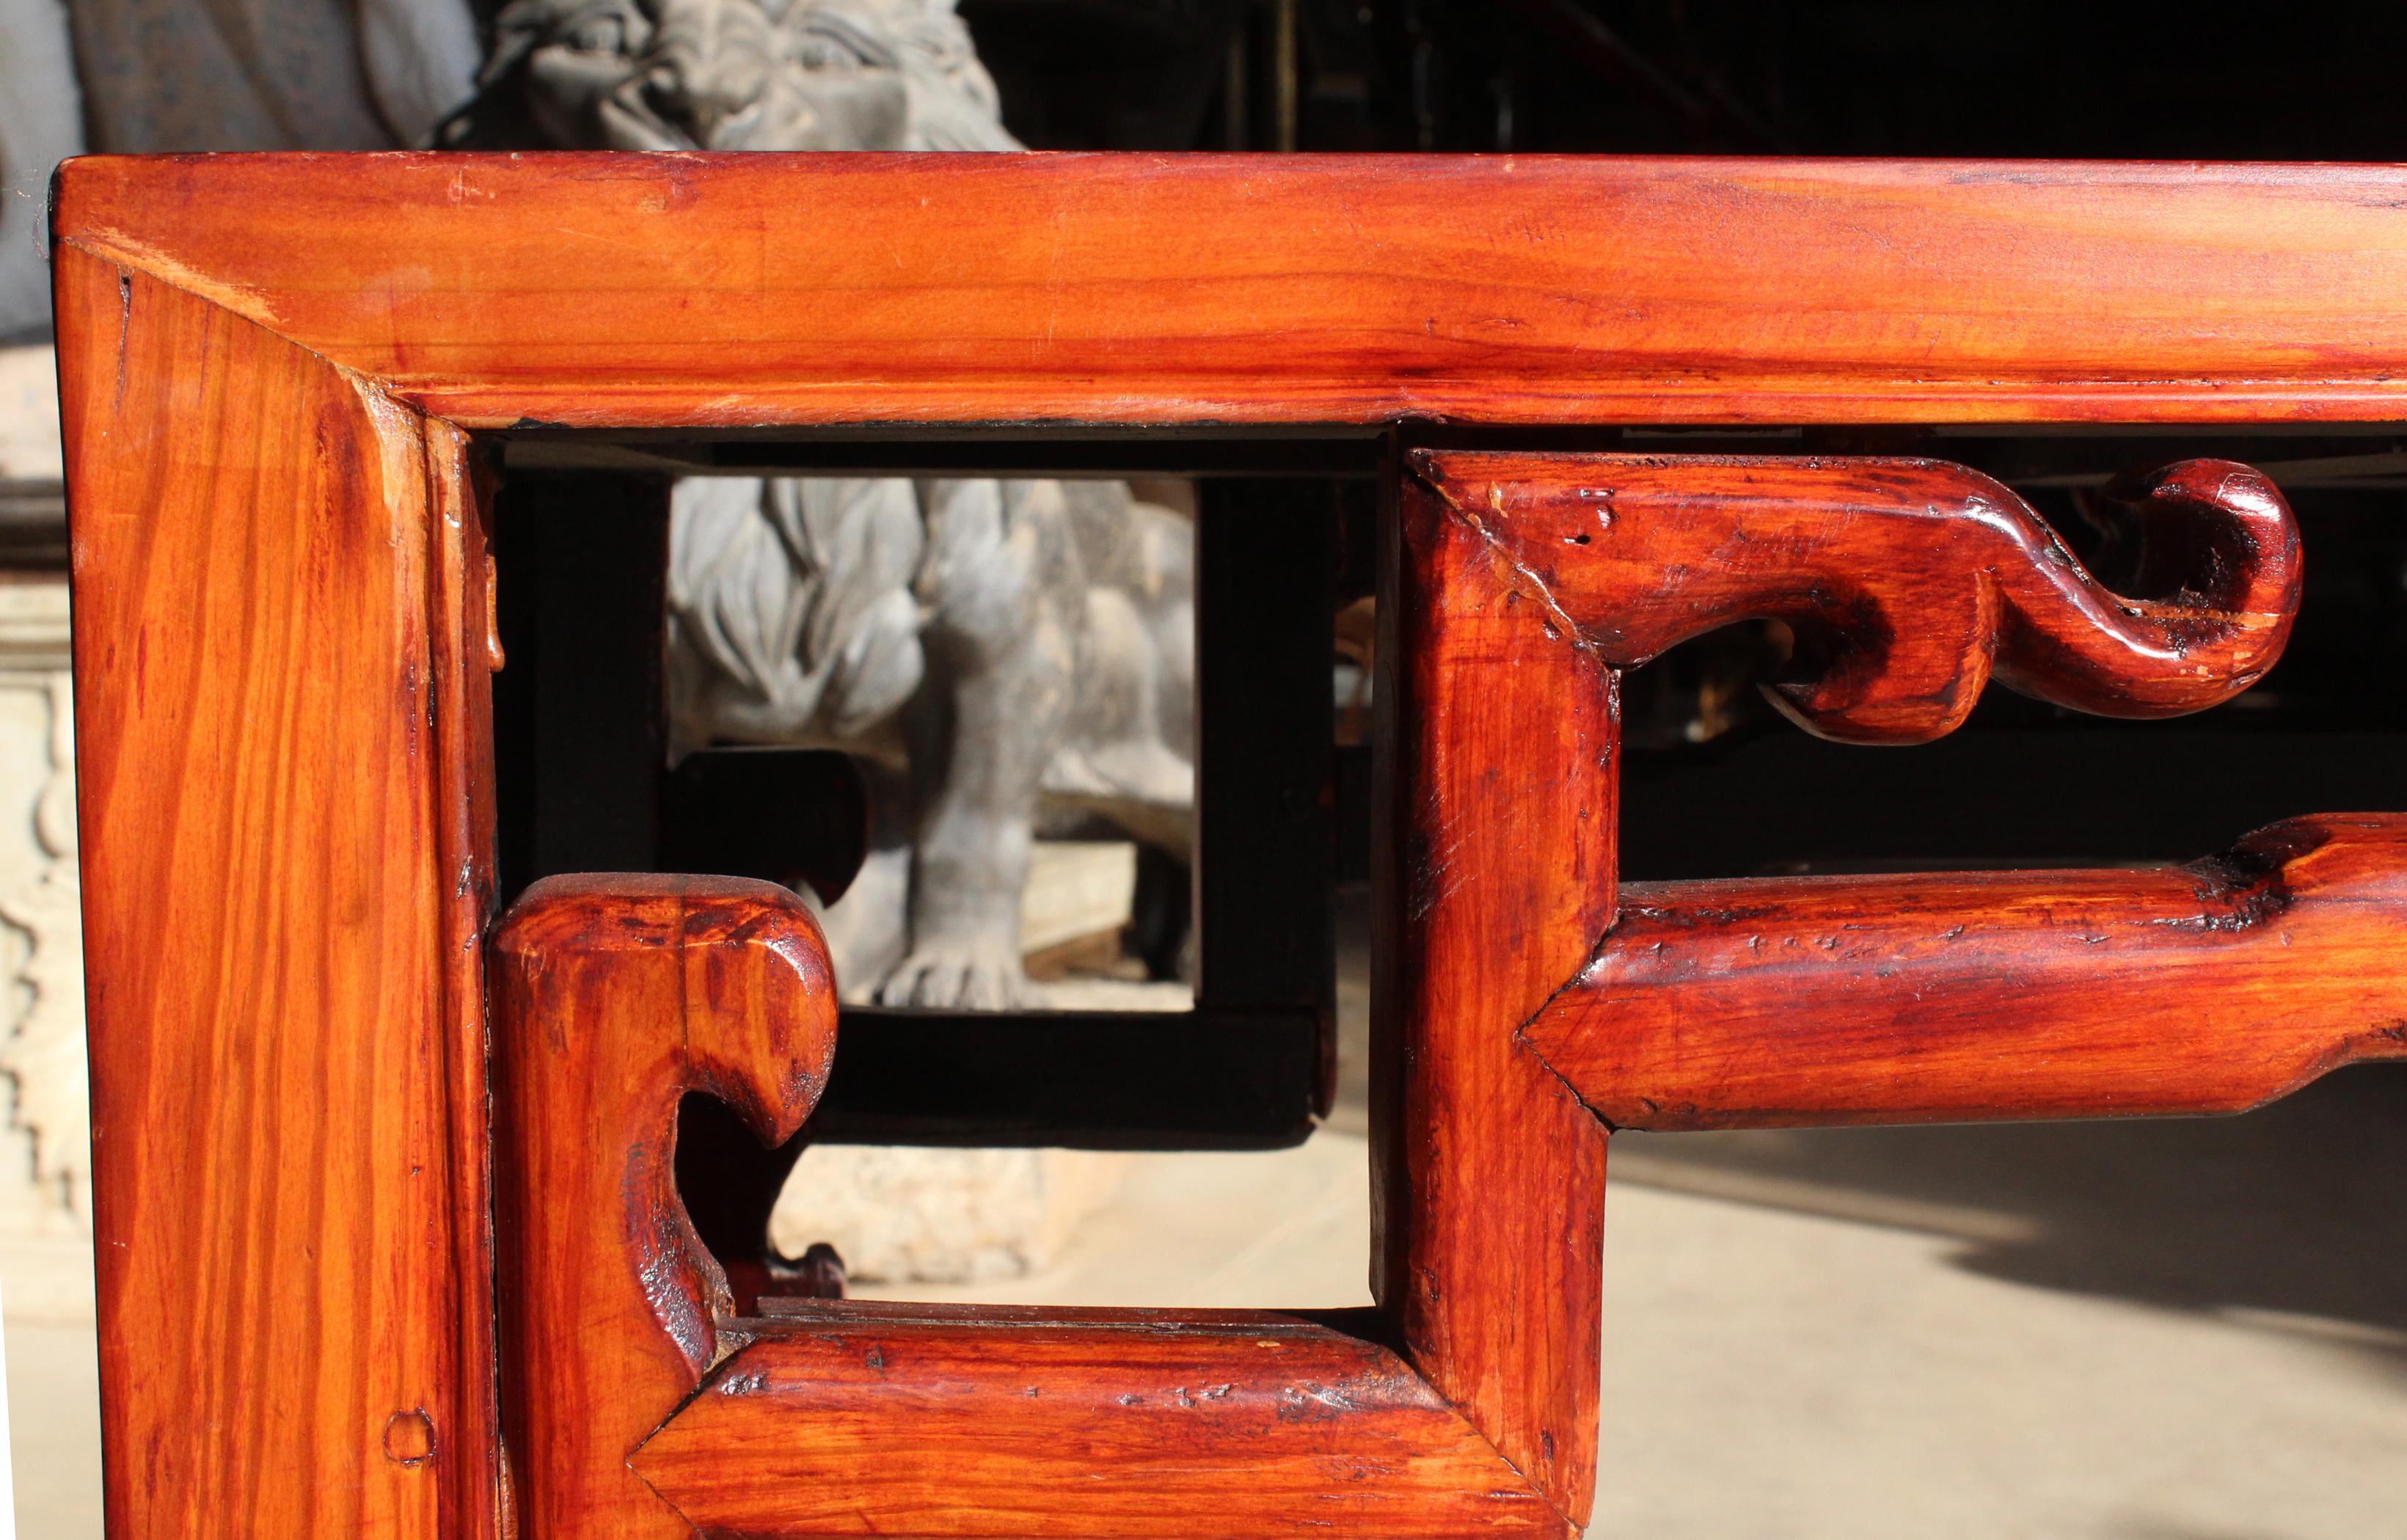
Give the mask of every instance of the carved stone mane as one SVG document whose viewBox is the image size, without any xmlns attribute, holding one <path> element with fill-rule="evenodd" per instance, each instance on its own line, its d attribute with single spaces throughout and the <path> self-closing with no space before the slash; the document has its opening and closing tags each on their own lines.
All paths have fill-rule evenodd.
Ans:
<svg viewBox="0 0 2407 1540">
<path fill-rule="evenodd" d="M 1009 1006 L 1033 1004 L 1018 961 L 1018 907 L 1038 799 L 1112 819 L 1140 836 L 1183 848 L 1191 802 L 1191 526 L 1169 508 L 1135 501 L 1121 482 L 696 478 L 673 498 L 669 662 L 673 752 L 725 742 L 840 747 L 890 768 L 872 775 L 878 818 L 869 864 L 828 917 L 827 933 L 847 987 L 895 1005 Z M 1014 150 L 993 86 L 949 0 L 517 0 L 501 12 L 477 100 L 451 127 L 452 143 L 652 150 Z M 931 210 L 929 239 L 942 239 L 942 210 Z"/>
<path fill-rule="evenodd" d="M 491 120 L 520 101 L 543 136 L 561 146 L 650 150 L 1009 150 L 1020 147 L 1002 126 L 996 90 L 947 0 L 516 0 L 496 20 L 494 50 L 479 80 L 484 98 L 477 115 Z"/>
</svg>

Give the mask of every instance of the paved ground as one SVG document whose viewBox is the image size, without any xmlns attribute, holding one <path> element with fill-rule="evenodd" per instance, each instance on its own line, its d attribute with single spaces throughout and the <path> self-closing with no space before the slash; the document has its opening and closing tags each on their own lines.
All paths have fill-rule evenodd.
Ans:
<svg viewBox="0 0 2407 1540">
<path fill-rule="evenodd" d="M 1609 1206 L 1603 1477 L 1596 1533 L 1669 1540 L 2386 1540 L 2407 1526 L 2407 1073 L 2372 1069 L 2344 1074 L 2262 1115 L 2215 1122 L 1620 1138 Z M 1157 1305 L 1334 1305 L 1362 1300 L 1368 1224 L 1362 1138 L 1342 1129 L 1279 1155 L 1141 1156 L 1120 1191 L 1041 1276 L 920 1296 Z M 97 1537 L 90 1333 L 10 1325 L 7 1342 L 21 1531 L 30 1540 Z"/>
<path fill-rule="evenodd" d="M 6 1326 L 7 1383 L 17 1529 L 21 1540 L 98 1540 L 102 1537 L 96 1364 L 93 1328 L 11 1320 Z"/>
</svg>

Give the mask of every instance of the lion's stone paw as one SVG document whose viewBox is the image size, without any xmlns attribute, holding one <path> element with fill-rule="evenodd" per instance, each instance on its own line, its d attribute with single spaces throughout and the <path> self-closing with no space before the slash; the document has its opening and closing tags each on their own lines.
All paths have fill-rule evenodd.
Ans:
<svg viewBox="0 0 2407 1540">
<path fill-rule="evenodd" d="M 991 941 L 938 941 L 915 948 L 889 973 L 876 992 L 879 1005 L 968 1010 L 1023 1010 L 1043 1008 L 1043 998 L 1026 976 L 1016 948 Z"/>
</svg>

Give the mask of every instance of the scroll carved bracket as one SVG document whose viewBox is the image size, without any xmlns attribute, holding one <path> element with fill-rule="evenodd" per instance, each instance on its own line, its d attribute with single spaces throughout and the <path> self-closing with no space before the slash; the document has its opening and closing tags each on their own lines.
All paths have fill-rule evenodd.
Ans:
<svg viewBox="0 0 2407 1540">
<path fill-rule="evenodd" d="M 816 1101 L 832 1062 L 836 998 L 811 917 L 784 889 L 730 879 L 605 875 L 552 878 L 527 891 L 494 936 L 504 1398 L 522 1533 L 530 1540 L 859 1533 L 868 1513 L 881 1533 L 969 1540 L 1103 1535 L 1180 1540 L 1205 1511 L 1232 1537 L 1331 1533 L 1407 1537 L 1488 1533 L 1565 1540 L 1564 1516 L 1360 1313 L 1047 1311 L 762 1300 L 759 1317 L 735 1318 L 723 1274 L 698 1236 L 673 1181 L 677 1102 L 696 1091 L 726 1099 L 765 1143 L 791 1137 Z"/>
<path fill-rule="evenodd" d="M 766 1145 L 792 1137 L 818 1099 L 833 1063 L 837 1000 L 816 921 L 797 896 L 773 884 L 740 879 L 606 874 L 549 878 L 528 889 L 499 926 L 491 946 L 496 1018 L 497 1270 L 506 1353 L 504 1419 L 521 1489 L 520 1512 L 529 1535 L 690 1533 L 690 1529 L 627 1468 L 627 1458 L 723 1355 L 718 1323 L 733 1312 L 725 1276 L 700 1239 L 675 1188 L 675 1140 L 679 1100 L 696 1091 L 723 1099 Z M 596 1514 L 620 1516 L 596 1531 Z"/>
<path fill-rule="evenodd" d="M 2399 815 L 2300 818 L 2251 836 L 2226 857 L 2154 871 L 1949 874 L 1631 885 L 1583 969 L 1521 1025 L 1516 1038 L 1613 1129 L 1654 1130 L 2236 1111 L 2271 1100 L 2343 1062 L 2407 1055 L 2386 960 L 2407 911 L 2407 853 Z M 1411 471 L 1493 550 L 1497 581 L 1542 599 L 1547 630 L 1620 670 L 1642 664 L 1680 641 L 1748 618 L 1786 621 L 1798 642 L 1788 668 L 1766 692 L 1790 718 L 1825 737 L 1875 745 L 1924 742 L 1959 726 L 1990 677 L 2037 698 L 2095 714 L 2154 719 L 2219 705 L 2258 680 L 2277 661 L 2297 612 L 2301 565 L 2299 531 L 2279 492 L 2262 474 L 2227 461 L 2185 460 L 2114 489 L 2135 512 L 2143 539 L 2133 593 L 2101 587 L 2028 506 L 2003 486 L 1963 467 L 1919 460 L 1417 451 Z"/>
<path fill-rule="evenodd" d="M 1788 673 L 1767 687 L 1773 703 L 1808 731 L 1844 742 L 1926 743 L 1960 726 L 1991 677 L 2023 693 L 2093 714 L 2138 718 L 2177 716 L 2218 704 L 2257 682 L 2280 656 L 2297 609 L 2301 560 L 2296 524 L 2278 491 L 2262 474 L 2228 461 L 2186 460 L 2117 491 L 2136 510 L 2144 540 L 2137 594 L 2116 595 L 2098 584 L 2029 505 L 1998 482 L 1963 467 L 1930 460 L 1420 451 L 1412 456 L 1413 474 L 1482 534 L 1582 642 L 1617 668 L 1637 667 L 1681 641 L 1748 619 L 1784 621 L 1798 639 Z"/>
</svg>

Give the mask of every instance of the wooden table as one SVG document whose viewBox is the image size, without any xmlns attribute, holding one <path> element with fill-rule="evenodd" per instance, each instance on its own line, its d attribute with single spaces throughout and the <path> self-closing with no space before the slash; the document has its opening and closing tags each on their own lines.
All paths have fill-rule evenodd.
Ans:
<svg viewBox="0 0 2407 1540">
<path fill-rule="evenodd" d="M 1996 483 L 1931 463 L 1600 456 L 1576 430 L 1614 424 L 2336 424 L 2407 418 L 2407 173 L 2392 168 L 1402 158 L 385 155 L 82 160 L 63 169 L 54 221 L 59 349 L 69 462 L 108 1519 L 120 1536 L 498 1535 L 505 1403 L 524 1534 L 727 1533 L 1066 1535 L 1571 1533 L 1593 1488 L 1602 1187 L 1608 1129 L 2236 1109 L 2350 1057 L 2407 1053 L 2394 970 L 2405 833 L 2378 814 L 2299 821 L 2184 871 L 1616 889 L 1617 681 L 1689 626 L 1777 614 L 1802 643 L 1784 706 L 1816 732 L 1895 743 L 1945 732 L 1989 675 L 2079 708 L 2162 715 L 2243 689 L 2277 653 L 2296 600 L 2296 535 L 2270 485 L 2243 468 L 2192 463 L 2134 491 L 2169 553 L 2151 604 L 2105 595 Z M 743 1323 L 710 1311 L 711 1259 L 574 1229 L 606 1259 L 672 1256 L 682 1280 L 655 1292 L 526 1249 L 545 1080 L 525 1056 L 575 1003 L 537 986 L 597 913 L 715 969 L 732 934 L 688 919 L 739 910 L 778 936 L 762 1009 L 630 972 L 585 1004 L 648 1043 L 635 999 L 671 1000 L 731 1047 L 706 1080 L 775 1133 L 800 1119 L 824 1077 L 810 930 L 770 893 L 619 884 L 535 891 L 493 955 L 491 530 L 480 437 L 525 428 L 889 444 L 901 455 L 1003 437 L 1150 457 L 1249 436 L 1376 440 L 1384 451 L 1375 1311 L 1357 1318 L 1026 1318 L 809 1306 Z M 595 1091 L 585 1143 L 630 1221 L 683 1222 Z M 496 1348 L 495 1188 L 512 1351 L 558 1303 L 608 1322 L 524 1359 Z M 590 1408 L 544 1395 L 545 1376 L 651 1366 Z M 488 1062 L 505 1065 L 498 1164 Z"/>
</svg>

